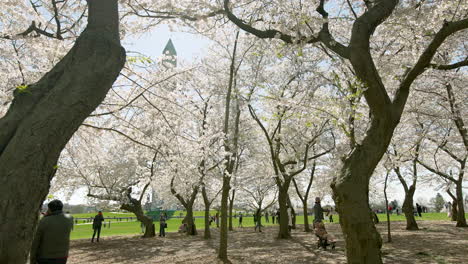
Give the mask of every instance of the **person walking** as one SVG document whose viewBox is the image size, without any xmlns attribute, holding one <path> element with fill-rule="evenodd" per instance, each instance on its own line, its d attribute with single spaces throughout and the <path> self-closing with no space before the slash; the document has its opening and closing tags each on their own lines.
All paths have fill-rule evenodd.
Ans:
<svg viewBox="0 0 468 264">
<path fill-rule="evenodd" d="M 313 208 L 314 212 L 314 222 L 321 221 L 325 220 L 324 219 L 324 215 L 323 214 L 324 210 L 321 206 L 321 201 L 319 197 L 316 197 L 315 200 L 315 204 Z"/>
<path fill-rule="evenodd" d="M 272 224 L 275 224 L 275 217 L 276 219 L 275 212 L 273 211 L 271 211 L 272 220 Z"/>
<path fill-rule="evenodd" d="M 243 216 L 241 212 L 239 215 L 238 223 L 238 227 L 243 227 L 242 223 L 243 219 Z"/>
<path fill-rule="evenodd" d="M 267 210 L 265 213 L 265 222 L 268 223 L 269 223 L 269 215 Z"/>
<path fill-rule="evenodd" d="M 215 218 L 216 223 L 216 227 L 219 228 L 219 212 L 217 212 Z"/>
<path fill-rule="evenodd" d="M 165 213 L 166 212 L 162 212 L 160 215 L 160 228 L 159 237 L 165 237 L 165 228 L 167 228 L 167 222 L 166 224 L 167 218 L 167 217 Z"/>
<path fill-rule="evenodd" d="M 100 235 L 102 226 L 102 222 L 104 221 L 104 217 L 103 216 L 102 211 L 98 211 L 98 214 L 94 217 L 92 226 L 93 228 L 93 233 L 91 241 L 93 243 L 97 232 L 97 237 L 96 241 L 99 242 Z"/>
<path fill-rule="evenodd" d="M 334 212 L 333 207 L 331 207 L 328 214 L 329 214 L 329 222 L 332 223 L 333 221 L 333 216 Z"/>
<path fill-rule="evenodd" d="M 422 209 L 421 205 L 420 205 L 417 203 L 416 202 L 417 212 L 420 218 L 421 216 L 422 218 Z"/>
<path fill-rule="evenodd" d="M 45 264 L 49 263 L 64 264 L 67 262 L 69 252 L 70 234 L 72 227 L 72 221 L 70 218 L 63 214 L 63 203 L 59 200 L 53 200 L 48 205 L 48 210 L 45 216 L 40 220 L 34 236 L 31 249 L 30 258 L 30 264 Z"/>
</svg>

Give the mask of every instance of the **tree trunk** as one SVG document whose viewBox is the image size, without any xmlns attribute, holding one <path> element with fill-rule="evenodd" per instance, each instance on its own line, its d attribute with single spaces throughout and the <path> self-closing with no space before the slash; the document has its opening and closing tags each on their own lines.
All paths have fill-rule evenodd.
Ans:
<svg viewBox="0 0 468 264">
<path fill-rule="evenodd" d="M 186 207 L 187 213 L 185 219 L 185 220 L 187 227 L 187 235 L 193 235 L 191 236 L 197 235 L 196 225 L 195 224 L 193 214 L 193 204 L 190 205 Z"/>
<path fill-rule="evenodd" d="M 204 225 L 205 223 L 204 235 L 204 239 L 211 239 L 210 224 L 210 209 L 211 203 L 208 198 L 205 187 L 202 187 L 202 195 L 204 202 L 205 208 Z"/>
<path fill-rule="evenodd" d="M 304 222 L 304 231 L 307 232 L 311 232 L 312 230 L 310 228 L 308 218 L 308 210 L 307 205 L 308 207 L 307 200 L 303 200 L 302 203 L 303 201 L 303 206 Z"/>
<path fill-rule="evenodd" d="M 210 224 L 210 206 L 205 203 L 205 211 L 204 222 L 205 226 L 204 233 L 204 239 L 211 239 Z"/>
<path fill-rule="evenodd" d="M 262 225 L 262 204 L 260 201 L 259 206 L 259 207 L 256 213 L 257 220 L 257 224 L 259 228 L 259 232 L 263 232 L 261 231 Z"/>
<path fill-rule="evenodd" d="M 457 218 L 457 222 L 456 226 L 459 227 L 468 227 L 465 216 L 464 205 L 463 193 L 462 189 L 463 177 L 461 176 L 460 175 L 459 180 L 456 184 L 457 208 L 458 206 Z"/>
<path fill-rule="evenodd" d="M 406 219 L 406 230 L 419 230 L 417 223 L 414 216 L 413 198 L 415 190 L 414 186 L 410 186 L 409 191 L 405 194 L 405 198 L 404 200 L 402 209 Z"/>
<path fill-rule="evenodd" d="M 291 226 L 292 229 L 296 229 L 296 214 L 292 203 L 289 196 L 289 192 L 288 194 L 288 198 L 287 199 L 288 205 L 291 209 L 291 217 L 292 221 Z"/>
<path fill-rule="evenodd" d="M 228 205 L 228 199 L 230 188 L 230 177 L 224 175 L 223 180 L 222 192 L 221 203 L 221 216 L 220 239 L 220 244 L 218 254 L 218 258 L 222 260 L 223 261 L 227 261 L 228 259 L 227 255 L 228 235 L 227 217 Z"/>
<path fill-rule="evenodd" d="M 386 120 L 374 117 L 365 137 L 361 144 L 356 146 L 348 157 L 345 158 L 340 172 L 331 184 L 334 199 L 345 239 L 347 258 L 349 264 L 382 264 L 381 253 L 382 240 L 373 222 L 373 216 L 369 204 L 369 181 L 377 165 L 388 147 L 392 134 L 397 122 L 392 122 L 389 115 Z"/>
<path fill-rule="evenodd" d="M 390 172 L 388 170 L 387 173 L 385 180 L 384 189 L 384 194 L 386 210 L 387 222 L 387 240 L 388 242 L 392 242 L 391 233 L 390 213 L 388 207 L 389 209 L 389 206 L 387 194 L 387 187 L 388 177 Z"/>
<path fill-rule="evenodd" d="M 448 209 L 453 211 L 452 212 L 451 221 L 457 221 L 458 217 L 458 212 L 457 208 L 458 206 L 457 199 L 453 199 L 453 202 L 451 208 Z"/>
<path fill-rule="evenodd" d="M 25 263 L 29 252 L 41 205 L 49 190 L 50 183 L 55 173 L 58 159 L 61 151 L 86 117 L 100 104 L 116 79 L 125 62 L 125 52 L 119 41 L 119 24 L 117 0 L 103 0 L 101 1 L 89 1 L 89 14 L 88 25 L 67 55 L 48 73 L 36 83 L 28 86 L 24 92 L 15 91 L 15 97 L 6 115 L 0 119 L 0 231 L 0 263 Z"/>
<path fill-rule="evenodd" d="M 235 196 L 235 189 L 232 190 L 232 195 L 229 199 L 229 231 L 233 231 L 233 208 Z"/>
<path fill-rule="evenodd" d="M 137 218 L 137 220 L 143 223 L 145 227 L 145 232 L 143 236 L 143 238 L 147 238 L 154 237 L 156 236 L 155 231 L 155 226 L 154 226 L 152 218 L 149 217 L 145 215 L 143 209 L 141 205 L 141 202 L 135 199 L 131 199 L 131 204 L 122 204 L 121 209 L 128 211 L 134 214 Z"/>
<path fill-rule="evenodd" d="M 287 188 L 281 187 L 283 188 L 279 188 L 278 200 L 280 212 L 280 218 L 279 225 L 280 223 L 278 238 L 280 239 L 284 239 L 291 238 L 291 237 L 288 226 L 287 202 L 288 197 Z"/>
</svg>

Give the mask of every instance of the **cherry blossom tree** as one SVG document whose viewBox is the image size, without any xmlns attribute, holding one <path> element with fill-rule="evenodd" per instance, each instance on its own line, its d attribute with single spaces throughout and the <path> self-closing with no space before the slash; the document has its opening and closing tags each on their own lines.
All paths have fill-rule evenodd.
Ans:
<svg viewBox="0 0 468 264">
<path fill-rule="evenodd" d="M 468 18 L 465 17 L 467 4 L 442 1 L 431 2 L 399 1 L 333 1 L 334 6 L 326 8 L 324 0 L 287 5 L 281 1 L 275 1 L 267 6 L 256 2 L 238 1 L 234 6 L 229 0 L 225 0 L 224 5 L 228 18 L 242 29 L 260 38 L 278 39 L 290 45 L 323 45 L 330 51 L 349 61 L 358 80 L 365 85 L 364 97 L 371 113 L 371 122 L 364 138 L 343 161 L 342 168 L 332 185 L 335 203 L 340 216 L 340 223 L 345 234 L 348 263 L 382 263 L 380 250 L 382 242 L 380 236 L 374 226 L 368 202 L 369 181 L 375 168 L 384 154 L 391 140 L 394 130 L 399 122 L 407 101 L 411 86 L 430 67 L 438 69 L 455 69 L 468 64 L 467 59 L 457 57 L 457 51 L 462 50 L 462 31 L 468 27 Z M 442 65 L 433 61 L 436 53 L 445 49 L 450 50 L 452 59 L 449 64 Z M 395 53 L 408 55 L 403 59 L 399 56 L 385 67 L 379 62 L 388 61 Z M 397 42 L 392 53 L 385 48 L 370 49 L 380 45 L 387 46 Z M 405 34 L 415 36 L 410 43 L 405 41 Z M 389 37 L 388 31 L 401 33 Z M 394 98 L 390 99 L 390 91 L 394 91 Z M 386 51 L 376 60 L 381 50 Z M 328 13 L 325 9 L 332 9 L 333 13 Z M 448 42 L 454 49 L 447 48 Z M 398 19 L 399 23 L 391 23 Z"/>
</svg>

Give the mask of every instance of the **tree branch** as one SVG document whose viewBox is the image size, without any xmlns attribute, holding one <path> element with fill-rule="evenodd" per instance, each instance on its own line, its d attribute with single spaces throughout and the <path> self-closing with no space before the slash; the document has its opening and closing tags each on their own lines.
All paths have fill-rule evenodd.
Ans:
<svg viewBox="0 0 468 264">
<path fill-rule="evenodd" d="M 410 87 L 416 78 L 424 72 L 426 68 L 430 66 L 431 61 L 438 49 L 444 42 L 448 37 L 457 32 L 468 28 L 468 17 L 459 21 L 453 22 L 447 22 L 445 21 L 442 27 L 435 35 L 433 39 L 419 58 L 415 65 L 411 68 L 409 70 L 404 79 L 401 83 L 395 95 L 393 102 L 395 109 L 398 113 L 402 113 L 408 97 Z"/>
<path fill-rule="evenodd" d="M 450 70 L 457 69 L 461 67 L 468 66 L 468 58 L 465 59 L 465 60 L 455 63 L 447 65 L 432 64 L 432 62 L 429 66 L 429 67 L 440 70 Z"/>
<path fill-rule="evenodd" d="M 279 39 L 289 44 L 302 43 L 314 43 L 321 42 L 327 46 L 331 50 L 335 52 L 341 56 L 345 58 L 349 58 L 349 49 L 342 44 L 336 41 L 331 35 L 328 29 L 328 19 L 322 26 L 322 28 L 319 33 L 318 37 L 311 36 L 307 37 L 302 36 L 300 37 L 293 37 L 280 31 L 273 29 L 264 30 L 260 30 L 246 23 L 233 14 L 229 7 L 231 1 L 227 0 L 224 0 L 224 10 L 229 20 L 243 30 L 256 36 L 263 39 Z M 316 8 L 319 13 L 323 10 L 322 15 L 323 17 L 326 13 L 326 19 L 328 15 L 323 8 L 323 3 L 321 3 L 321 8 Z"/>
</svg>

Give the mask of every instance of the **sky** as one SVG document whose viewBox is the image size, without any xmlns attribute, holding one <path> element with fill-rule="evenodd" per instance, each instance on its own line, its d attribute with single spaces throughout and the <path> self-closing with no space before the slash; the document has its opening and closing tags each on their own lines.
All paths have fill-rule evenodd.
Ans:
<svg viewBox="0 0 468 264">
<path fill-rule="evenodd" d="M 158 25 L 152 32 L 139 37 L 133 37 L 123 41 L 123 44 L 127 51 L 137 51 L 153 58 L 153 59 L 160 56 L 169 39 L 171 38 L 177 52 L 178 58 L 185 61 L 192 61 L 202 57 L 206 50 L 210 42 L 208 39 L 198 35 L 184 32 L 171 32 L 167 25 Z"/>
</svg>

